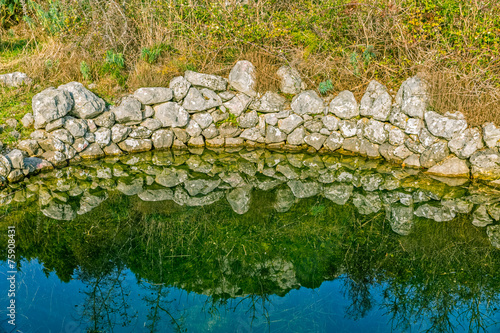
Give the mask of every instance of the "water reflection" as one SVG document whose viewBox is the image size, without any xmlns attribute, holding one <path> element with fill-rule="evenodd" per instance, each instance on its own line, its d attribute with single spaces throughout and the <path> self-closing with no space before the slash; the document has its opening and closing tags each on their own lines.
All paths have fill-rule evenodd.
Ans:
<svg viewBox="0 0 500 333">
<path fill-rule="evenodd" d="M 498 327 L 500 251 L 491 246 L 497 224 L 498 190 L 473 183 L 454 186 L 406 170 L 353 157 L 286 154 L 263 151 L 215 152 L 206 150 L 199 155 L 166 152 L 133 156 L 75 166 L 35 177 L 2 193 L 0 233 L 5 234 L 6 225 L 17 225 L 18 234 L 17 249 L 24 278 L 25 316 L 30 319 L 43 318 L 37 309 L 46 309 L 56 322 L 66 312 L 65 332 L 212 331 L 216 332 L 279 331 L 316 332 L 365 330 L 374 331 L 490 331 Z M 0 237 L 0 260 L 6 260 L 6 238 Z M 489 221 L 487 231 L 476 227 L 478 221 Z M 37 275 L 40 265 L 39 261 L 48 279 Z M 67 289 L 62 293 L 60 281 L 64 281 Z"/>
</svg>

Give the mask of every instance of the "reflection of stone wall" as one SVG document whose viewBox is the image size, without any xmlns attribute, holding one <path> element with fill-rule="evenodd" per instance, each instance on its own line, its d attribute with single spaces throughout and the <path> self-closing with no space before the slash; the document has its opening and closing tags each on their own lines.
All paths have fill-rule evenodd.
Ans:
<svg viewBox="0 0 500 333">
<path fill-rule="evenodd" d="M 25 187 L 20 184 L 12 184 L 0 194 L 0 205 L 6 205 L 13 201 L 24 201 L 37 200 L 42 211 L 46 216 L 61 220 L 70 220 L 91 210 L 108 198 L 108 192 L 118 191 L 126 195 L 137 195 L 142 201 L 160 201 L 171 200 L 179 205 L 192 206 L 209 205 L 220 200 L 225 200 L 237 214 L 244 214 L 250 210 L 253 190 L 271 191 L 275 194 L 274 209 L 279 212 L 286 212 L 297 200 L 320 195 L 339 205 L 353 204 L 360 214 L 370 214 L 384 211 L 394 232 L 405 235 L 410 232 L 416 216 L 428 218 L 439 222 L 452 220 L 460 213 L 471 213 L 472 223 L 479 227 L 487 226 L 491 240 L 499 239 L 500 235 L 497 223 L 500 219 L 500 203 L 496 190 L 485 185 L 426 175 L 417 170 L 407 169 L 378 160 L 335 154 L 314 154 L 273 152 L 268 150 L 251 150 L 235 148 L 233 153 L 220 149 L 191 148 L 190 151 L 159 151 L 128 155 L 87 162 L 62 169 L 58 169 L 27 180 Z"/>
<path fill-rule="evenodd" d="M 140 88 L 115 106 L 110 106 L 78 82 L 73 82 L 45 90 L 33 97 L 33 114 L 27 114 L 23 119 L 23 125 L 35 128 L 30 140 L 20 141 L 18 148 L 0 159 L 0 177 L 14 183 L 28 174 L 44 169 L 66 165 L 68 160 L 73 161 L 167 148 L 182 149 L 205 146 L 210 147 L 269 147 L 286 151 L 304 150 L 325 152 L 342 151 L 386 160 L 414 168 L 425 168 L 429 174 L 444 176 L 500 179 L 500 129 L 490 122 L 481 128 L 468 128 L 466 121 L 461 113 L 441 115 L 429 109 L 429 98 L 426 82 L 417 77 L 410 78 L 403 83 L 396 96 L 391 96 L 384 85 L 371 81 L 359 104 L 350 91 L 343 91 L 332 99 L 320 97 L 314 90 L 306 90 L 297 70 L 282 66 L 277 74 L 282 79 L 280 91 L 295 96 L 290 100 L 272 91 L 261 95 L 255 92 L 255 67 L 247 61 L 239 61 L 230 72 L 229 78 L 186 71 L 185 75 L 173 78 L 168 87 Z"/>
</svg>

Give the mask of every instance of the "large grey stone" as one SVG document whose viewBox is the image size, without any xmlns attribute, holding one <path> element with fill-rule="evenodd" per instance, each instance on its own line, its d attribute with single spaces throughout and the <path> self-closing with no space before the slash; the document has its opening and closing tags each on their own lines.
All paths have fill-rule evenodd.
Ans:
<svg viewBox="0 0 500 333">
<path fill-rule="evenodd" d="M 14 73 L 9 73 L 0 75 L 0 85 L 4 85 L 10 87 L 18 87 L 24 85 L 28 85 L 32 84 L 32 80 L 27 74 L 20 72 L 12 72 Z"/>
<path fill-rule="evenodd" d="M 383 121 L 387 121 L 392 107 L 392 99 L 388 92 L 386 87 L 375 80 L 372 80 L 369 84 L 366 91 L 361 100 L 360 107 L 360 116 L 368 116 L 372 117 L 377 120 Z"/>
<path fill-rule="evenodd" d="M 487 149 L 478 151 L 471 156 L 469 160 L 472 166 L 472 173 L 474 178 L 479 178 L 477 177 L 486 178 L 500 178 L 500 155 L 497 149 Z"/>
<path fill-rule="evenodd" d="M 170 81 L 169 86 L 169 88 L 172 89 L 174 98 L 175 101 L 179 101 L 183 99 L 187 94 L 191 85 L 191 83 L 186 80 L 183 76 L 177 76 L 179 77 L 175 77 Z"/>
<path fill-rule="evenodd" d="M 51 87 L 35 95 L 32 100 L 32 105 L 35 129 L 39 129 L 45 127 L 49 122 L 63 117 L 69 113 L 73 107 L 74 103 L 73 99 L 68 91 L 56 89 Z"/>
<path fill-rule="evenodd" d="M 64 117 L 62 118 L 57 119 L 53 121 L 52 121 L 46 125 L 45 129 L 47 132 L 51 132 L 55 130 L 59 129 L 63 127 L 65 123 L 65 118 L 67 118 L 68 117 Z"/>
<path fill-rule="evenodd" d="M 113 142 L 116 143 L 123 141 L 124 139 L 128 137 L 129 133 L 131 132 L 131 128 L 121 124 L 115 124 L 111 129 L 111 137 Z M 95 141 L 95 137 L 94 135 L 94 139 Z"/>
<path fill-rule="evenodd" d="M 359 109 L 358 104 L 352 92 L 346 90 L 341 92 L 330 102 L 329 107 L 329 112 L 333 113 L 338 117 L 342 119 L 350 119 L 359 116 Z"/>
<path fill-rule="evenodd" d="M 483 135 L 484 141 L 486 144 L 488 148 L 492 148 L 500 146 L 500 128 L 497 128 L 494 123 L 488 122 L 490 123 L 485 123 L 482 127 L 483 131 Z"/>
<path fill-rule="evenodd" d="M 304 128 L 302 127 L 297 127 L 293 132 L 288 135 L 287 139 L 287 143 L 291 145 L 301 145 L 305 143 L 304 139 L 306 135 L 306 132 Z"/>
<path fill-rule="evenodd" d="M 207 128 L 213 123 L 213 119 L 210 113 L 196 113 L 192 115 L 192 119 L 198 123 L 202 129 L 206 129 Z"/>
<path fill-rule="evenodd" d="M 422 217 L 433 220 L 437 222 L 443 222 L 450 221 L 456 217 L 456 210 L 449 206 L 440 204 L 436 205 L 425 203 L 417 208 L 413 213 L 417 216 Z"/>
<path fill-rule="evenodd" d="M 324 146 L 331 151 L 334 151 L 342 147 L 343 141 L 344 143 L 344 139 L 342 136 L 339 131 L 335 131 L 324 141 Z"/>
<path fill-rule="evenodd" d="M 33 127 L 34 123 L 34 118 L 32 113 L 26 113 L 21 120 L 21 122 L 24 128 L 29 128 Z"/>
<path fill-rule="evenodd" d="M 254 109 L 260 112 L 267 113 L 272 113 L 279 112 L 283 110 L 286 99 L 282 96 L 276 93 L 268 91 L 262 96 L 260 100 L 254 101 L 250 106 L 250 108 Z"/>
<path fill-rule="evenodd" d="M 115 123 L 115 114 L 112 112 L 108 111 L 103 113 L 94 119 L 93 120 L 96 125 L 100 127 L 102 127 L 111 128 Z"/>
<path fill-rule="evenodd" d="M 428 85 L 426 81 L 416 76 L 414 76 L 403 82 L 395 98 L 396 105 L 398 105 L 402 113 L 415 118 L 423 118 L 425 112 L 429 104 L 429 100 Z"/>
<path fill-rule="evenodd" d="M 44 140 L 39 140 L 38 142 L 41 148 L 46 151 L 60 151 L 60 152 L 64 151 L 64 143 L 58 139 L 52 136 Z"/>
<path fill-rule="evenodd" d="M 251 111 L 243 114 L 238 118 L 238 121 L 239 127 L 244 128 L 250 128 L 254 127 L 258 124 L 259 118 L 258 113 L 255 111 Z"/>
<path fill-rule="evenodd" d="M 388 137 L 388 133 L 385 129 L 384 123 L 373 119 L 370 119 L 363 128 L 363 136 L 372 142 L 377 144 L 381 144 L 387 141 Z"/>
<path fill-rule="evenodd" d="M 283 66 L 278 69 L 276 74 L 280 79 L 280 89 L 282 93 L 288 94 L 292 94 L 294 95 L 299 94 L 302 88 L 302 81 L 299 73 L 296 69 L 289 66 Z"/>
<path fill-rule="evenodd" d="M 103 151 L 98 143 L 91 143 L 86 149 L 81 152 L 80 151 L 80 156 L 84 159 L 96 159 L 104 157 L 105 155 L 104 151 Z"/>
<path fill-rule="evenodd" d="M 424 123 L 422 119 L 418 118 L 409 118 L 407 121 L 405 129 L 405 133 L 407 134 L 411 134 L 418 135 L 424 127 Z"/>
<path fill-rule="evenodd" d="M 285 141 L 287 137 L 286 133 L 285 133 L 278 128 L 274 126 L 267 126 L 266 133 L 266 143 L 276 143 L 280 142 Z"/>
<path fill-rule="evenodd" d="M 173 142 L 174 142 L 174 134 L 171 129 L 160 129 L 153 133 L 151 137 L 151 139 L 156 150 L 157 149 L 166 149 L 171 147 Z"/>
<path fill-rule="evenodd" d="M 157 119 L 147 118 L 147 119 L 143 121 L 140 125 L 141 127 L 146 128 L 151 131 L 155 131 L 159 129 L 163 126 L 162 122 Z"/>
<path fill-rule="evenodd" d="M 301 116 L 294 114 L 292 114 L 286 118 L 278 120 L 278 128 L 287 134 L 291 133 L 293 131 L 304 122 L 303 118 Z"/>
<path fill-rule="evenodd" d="M 198 123 L 191 119 L 189 122 L 187 127 L 186 128 L 186 132 L 192 137 L 196 137 L 202 134 L 202 129 Z"/>
<path fill-rule="evenodd" d="M 261 135 L 259 130 L 255 128 L 247 128 L 249 129 L 245 129 L 240 135 L 240 138 L 251 141 L 257 141 L 262 140 L 263 136 Z"/>
<path fill-rule="evenodd" d="M 188 70 L 185 73 L 184 78 L 188 81 L 194 86 L 204 87 L 216 91 L 221 91 L 226 90 L 227 86 L 227 80 L 219 76 L 208 74 L 204 74 Z"/>
<path fill-rule="evenodd" d="M 449 150 L 446 141 L 440 140 L 432 145 L 423 152 L 420 157 L 420 163 L 422 167 L 426 168 L 430 168 L 441 161 L 445 159 L 449 154 Z"/>
<path fill-rule="evenodd" d="M 132 153 L 148 151 L 152 149 L 152 140 L 148 139 L 135 139 L 129 138 L 121 142 L 117 145 L 119 146 L 121 150 L 126 151 Z"/>
<path fill-rule="evenodd" d="M 37 140 L 29 139 L 25 140 L 21 140 L 17 145 L 17 148 L 27 153 L 29 156 L 33 156 L 38 154 L 39 146 Z"/>
<path fill-rule="evenodd" d="M 162 122 L 163 127 L 183 127 L 187 125 L 189 117 L 189 113 L 181 106 L 174 102 L 167 102 L 162 104 L 154 106 L 155 114 L 154 118 Z"/>
<path fill-rule="evenodd" d="M 78 119 L 71 117 L 65 117 L 65 119 L 64 128 L 70 132 L 72 136 L 76 138 L 83 137 L 87 131 L 88 127 L 86 121 L 82 119 Z"/>
<path fill-rule="evenodd" d="M 488 214 L 486 206 L 482 205 L 481 205 L 473 212 L 472 217 L 472 224 L 477 227 L 484 227 L 493 223 L 493 219 Z"/>
<path fill-rule="evenodd" d="M 425 114 L 425 121 L 428 129 L 431 134 L 437 137 L 441 137 L 450 140 L 463 131 L 467 128 L 467 122 L 464 116 L 459 112 L 451 113 L 447 113 L 443 116 L 433 111 L 427 111 Z"/>
<path fill-rule="evenodd" d="M 325 107 L 322 99 L 318 95 L 315 91 L 311 90 L 307 90 L 295 96 L 292 100 L 291 107 L 293 111 L 297 114 L 301 115 L 308 114 L 323 114 L 325 111 Z"/>
<path fill-rule="evenodd" d="M 444 160 L 428 169 L 426 173 L 438 176 L 447 177 L 461 177 L 468 178 L 470 173 L 469 167 L 465 161 L 456 157 L 451 157 Z"/>
<path fill-rule="evenodd" d="M 327 138 L 323 135 L 318 133 L 313 133 L 304 137 L 304 141 L 309 145 L 313 147 L 317 150 L 321 149 L 322 146 L 326 139 Z"/>
<path fill-rule="evenodd" d="M 71 82 L 66 84 L 65 84 L 58 87 L 58 90 L 64 90 L 70 93 L 74 101 L 74 107 L 71 114 L 81 119 L 89 119 L 94 118 L 103 112 L 106 108 L 106 104 L 103 99 L 102 99 L 86 88 L 79 82 Z"/>
<path fill-rule="evenodd" d="M 133 97 L 145 105 L 149 105 L 163 103 L 171 100 L 173 96 L 173 92 L 172 89 L 163 87 L 149 87 L 145 88 L 140 88 L 134 92 Z"/>
<path fill-rule="evenodd" d="M 339 205 L 345 205 L 351 196 L 353 191 L 353 185 L 349 184 L 339 183 L 334 183 L 330 185 L 325 185 L 323 189 L 324 196 L 328 199 Z"/>
<path fill-rule="evenodd" d="M 186 110 L 190 112 L 198 112 L 208 110 L 222 105 L 222 101 L 220 97 L 213 91 L 205 88 L 199 90 L 193 87 L 189 89 L 189 91 L 183 102 L 182 107 Z"/>
<path fill-rule="evenodd" d="M 73 144 L 74 140 L 73 136 L 71 134 L 68 130 L 64 129 L 59 129 L 50 133 L 50 136 L 59 140 L 70 145 Z"/>
<path fill-rule="evenodd" d="M 228 111 L 236 116 L 240 116 L 247 108 L 250 104 L 252 100 L 253 99 L 245 94 L 237 94 L 235 97 L 228 101 L 222 104 L 227 108 Z"/>
<path fill-rule="evenodd" d="M 400 129 L 398 127 L 392 126 L 388 134 L 388 140 L 391 145 L 395 145 L 395 146 L 399 145 L 403 145 L 406 137 L 404 132 Z"/>
<path fill-rule="evenodd" d="M 99 144 L 100 147 L 103 148 L 107 146 L 111 142 L 111 138 L 112 134 L 111 130 L 108 128 L 101 127 L 94 133 L 95 137 L 95 143 Z"/>
<path fill-rule="evenodd" d="M 314 196 L 320 193 L 321 189 L 320 184 L 316 182 L 310 181 L 305 182 L 297 180 L 291 180 L 287 183 L 296 198 L 306 198 Z"/>
<path fill-rule="evenodd" d="M 119 106 L 112 109 L 112 111 L 115 115 L 115 119 L 117 123 L 136 124 L 141 123 L 142 119 L 141 103 L 136 99 L 132 97 L 125 97 L 121 102 Z"/>
<path fill-rule="evenodd" d="M 468 128 L 455 136 L 452 140 L 448 142 L 448 147 L 454 154 L 463 159 L 467 159 L 478 150 L 483 148 L 483 142 L 480 130 L 477 128 Z"/>
<path fill-rule="evenodd" d="M 250 96 L 255 96 L 256 94 L 255 90 L 256 84 L 256 78 L 255 69 L 254 65 L 250 61 L 242 60 L 237 62 L 231 70 L 229 74 L 228 81 L 231 86 L 236 90 Z"/>
<path fill-rule="evenodd" d="M 24 155 L 21 150 L 17 149 L 14 149 L 7 154 L 7 155 L 13 168 L 20 169 L 24 168 Z"/>
<path fill-rule="evenodd" d="M 329 115 L 323 116 L 321 120 L 322 120 L 324 126 L 330 131 L 334 131 L 338 130 L 339 126 L 340 119 L 333 115 Z"/>
</svg>

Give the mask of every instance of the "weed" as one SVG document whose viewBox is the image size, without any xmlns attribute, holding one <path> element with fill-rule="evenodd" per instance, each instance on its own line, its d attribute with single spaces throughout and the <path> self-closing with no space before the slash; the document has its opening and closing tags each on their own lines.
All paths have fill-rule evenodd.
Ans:
<svg viewBox="0 0 500 333">
<path fill-rule="evenodd" d="M 85 80 L 90 81 L 91 79 L 90 67 L 88 65 L 85 61 L 82 61 L 80 64 L 80 71 L 84 79 Z"/>
<path fill-rule="evenodd" d="M 318 89 L 320 92 L 320 93 L 324 95 L 325 94 L 332 91 L 333 89 L 333 85 L 331 80 L 329 79 L 325 81 L 319 83 Z"/>
</svg>

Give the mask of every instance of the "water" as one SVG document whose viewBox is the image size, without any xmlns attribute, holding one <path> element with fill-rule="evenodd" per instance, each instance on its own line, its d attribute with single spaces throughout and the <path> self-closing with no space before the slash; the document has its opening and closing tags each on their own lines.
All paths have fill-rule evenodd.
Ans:
<svg viewBox="0 0 500 333">
<path fill-rule="evenodd" d="M 7 227 L 15 225 L 17 274 L 16 293 L 16 330 L 23 332 L 227 332 L 462 332 L 477 331 L 494 332 L 499 330 L 500 255 L 495 231 L 499 194 L 497 189 L 465 180 L 433 179 L 414 171 L 356 157 L 289 154 L 261 151 L 216 152 L 206 151 L 186 153 L 158 152 L 87 163 L 34 177 L 25 183 L 11 186 L 0 194 L 0 273 L 1 330 L 9 332 L 14 328 L 6 321 L 7 289 Z"/>
</svg>

